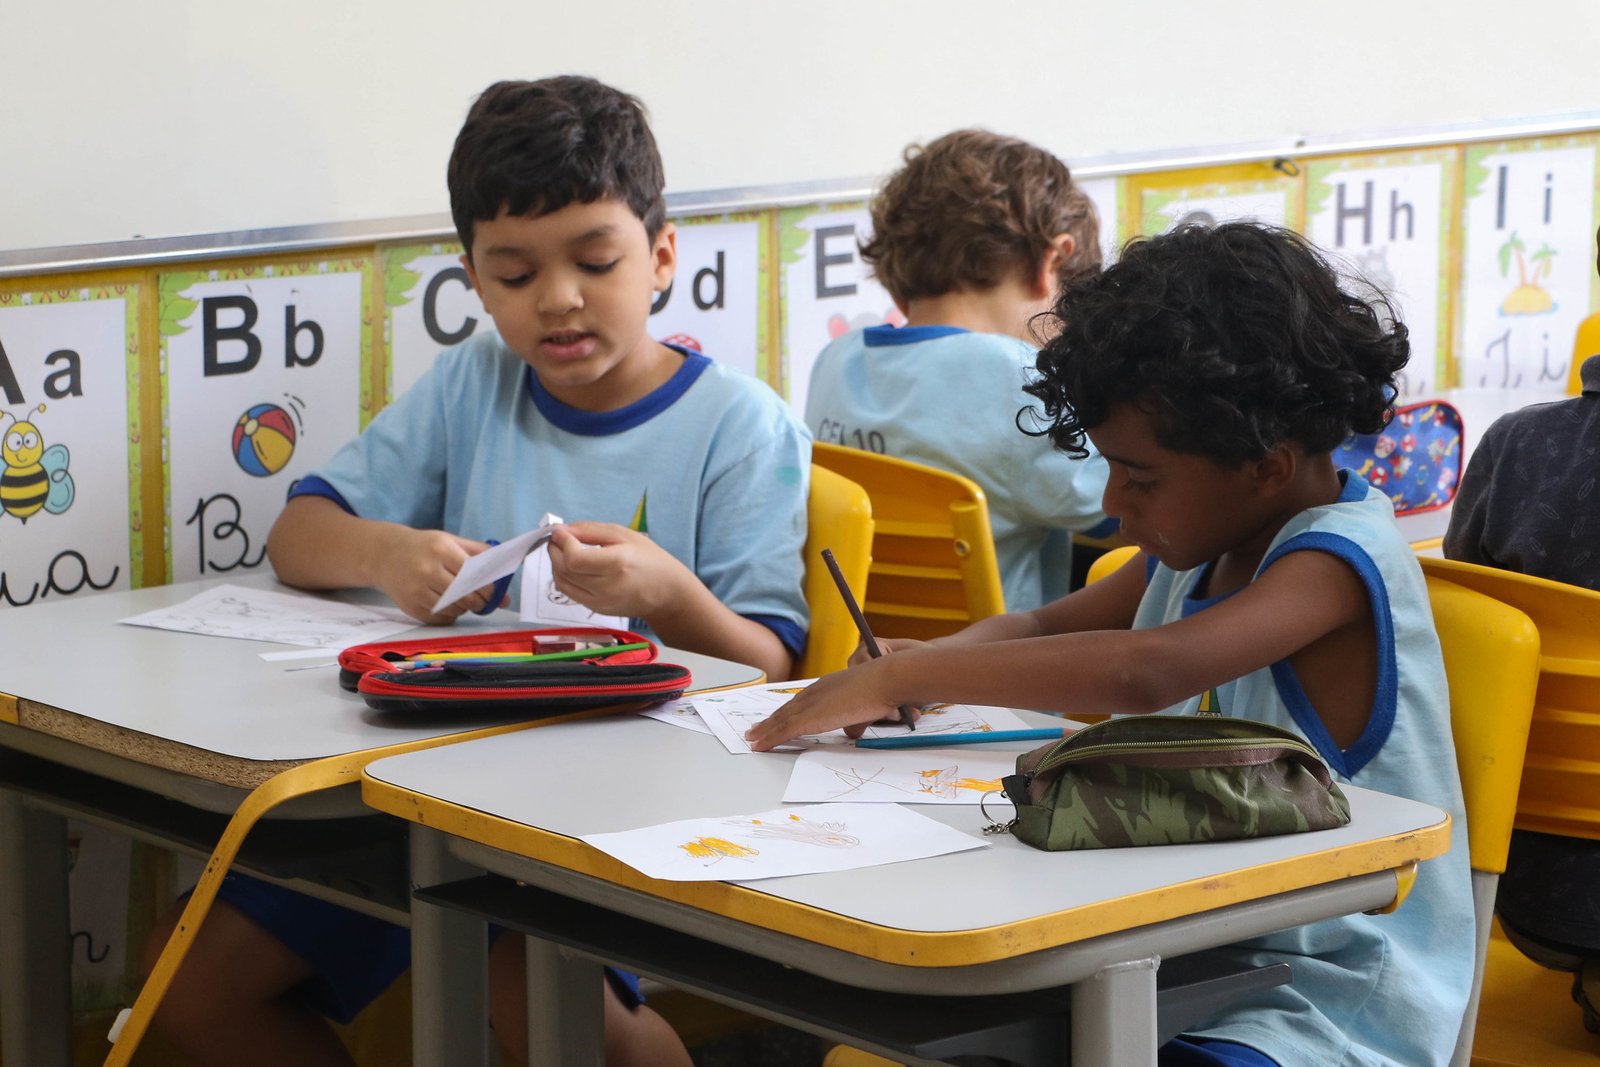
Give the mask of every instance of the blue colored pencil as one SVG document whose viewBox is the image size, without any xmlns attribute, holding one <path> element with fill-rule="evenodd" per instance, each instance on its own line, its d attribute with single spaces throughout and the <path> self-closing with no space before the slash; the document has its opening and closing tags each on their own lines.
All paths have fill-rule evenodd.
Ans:
<svg viewBox="0 0 1600 1067">
<path fill-rule="evenodd" d="M 1067 735 L 1065 728 L 1040 728 L 1034 729 L 927 734 L 858 739 L 856 745 L 861 748 L 886 749 L 938 747 L 953 745 L 1014 741 L 1034 741 L 1059 739 Z"/>
</svg>

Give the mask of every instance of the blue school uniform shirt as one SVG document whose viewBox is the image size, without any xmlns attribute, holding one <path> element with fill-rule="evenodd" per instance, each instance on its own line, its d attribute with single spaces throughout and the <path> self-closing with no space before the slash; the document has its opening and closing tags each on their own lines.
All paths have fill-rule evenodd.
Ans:
<svg viewBox="0 0 1600 1067">
<path fill-rule="evenodd" d="M 1194 1031 L 1201 1036 L 1239 1042 L 1263 1051 L 1285 1067 L 1325 1067 L 1335 1064 L 1419 1066 L 1448 1063 L 1460 1027 L 1474 968 L 1475 928 L 1465 816 L 1449 718 L 1449 704 L 1442 659 L 1423 576 L 1411 548 L 1397 532 L 1389 499 L 1350 471 L 1340 471 L 1344 489 L 1337 503 L 1306 510 L 1286 524 L 1269 547 L 1257 575 L 1291 551 L 1325 551 L 1349 563 L 1365 584 L 1375 620 L 1380 672 L 1368 726 L 1355 744 L 1341 750 L 1328 735 L 1286 659 L 1168 709 L 1167 714 L 1197 714 L 1202 702 L 1224 715 L 1263 721 L 1295 731 L 1311 742 L 1340 782 L 1416 799 L 1442 808 L 1452 817 L 1452 846 L 1446 855 L 1424 863 L 1411 893 L 1396 913 L 1379 916 L 1355 915 L 1320 922 L 1217 950 L 1228 958 L 1261 965 L 1287 961 L 1293 970 L 1292 984 L 1255 995 Z M 1207 568 L 1176 572 L 1155 564 L 1134 627 L 1154 627 L 1203 610 L 1214 602 L 1192 596 Z"/>
<path fill-rule="evenodd" d="M 489 330 L 442 352 L 431 369 L 323 466 L 299 482 L 290 495 L 328 495 L 360 517 L 448 531 L 476 540 L 505 540 L 535 527 L 546 511 L 570 521 L 605 521 L 640 530 L 693 571 L 724 605 L 771 628 L 793 654 L 802 649 L 808 617 L 803 594 L 803 561 L 810 454 L 809 436 L 782 401 L 764 384 L 691 351 L 673 377 L 650 394 L 619 410 L 595 413 L 572 408 L 545 392 L 536 375 Z"/>
<path fill-rule="evenodd" d="M 1018 411 L 1036 402 L 1021 390 L 1035 367 L 1036 349 L 1014 338 L 944 326 L 903 327 L 875 326 L 843 335 L 824 348 L 813 367 L 806 404 L 806 423 L 816 439 L 882 453 L 961 474 L 975 481 L 986 493 L 1007 610 L 1026 611 L 1067 592 L 1071 542 L 1067 531 L 1085 531 L 1106 521 L 1100 506 L 1108 471 L 1105 461 L 1095 452 L 1077 461 L 1054 449 L 1048 438 L 1028 436 L 1017 427 Z"/>
</svg>

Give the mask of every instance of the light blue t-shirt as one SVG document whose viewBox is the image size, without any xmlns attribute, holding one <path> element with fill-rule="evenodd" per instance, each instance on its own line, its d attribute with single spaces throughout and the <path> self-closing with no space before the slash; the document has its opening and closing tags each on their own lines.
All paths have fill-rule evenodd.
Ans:
<svg viewBox="0 0 1600 1067">
<path fill-rule="evenodd" d="M 619 410 L 594 414 L 567 406 L 544 390 L 535 374 L 489 330 L 441 352 L 431 370 L 291 493 L 330 495 L 361 517 L 450 532 L 478 540 L 505 540 L 535 527 L 546 511 L 570 521 L 601 521 L 639 529 L 694 572 L 724 605 L 771 628 L 794 654 L 802 647 L 808 618 L 803 592 L 803 562 L 810 455 L 809 435 L 766 384 L 691 352 L 671 379 L 649 395 Z"/>
<path fill-rule="evenodd" d="M 1351 471 L 1340 471 L 1345 487 L 1337 503 L 1306 510 L 1285 525 L 1265 554 L 1257 575 L 1291 551 L 1325 551 L 1347 562 L 1367 587 L 1376 628 L 1379 678 L 1368 725 L 1356 743 L 1341 751 L 1328 734 L 1286 659 L 1212 691 L 1220 714 L 1263 721 L 1298 732 L 1313 744 L 1339 781 L 1426 802 L 1451 814 L 1453 846 L 1446 855 L 1424 863 L 1411 893 L 1394 914 L 1332 919 L 1216 950 L 1225 957 L 1261 965 L 1287 961 L 1293 970 L 1292 984 L 1257 994 L 1196 1030 L 1199 1035 L 1258 1047 L 1285 1067 L 1328 1067 L 1335 1064 L 1423 1066 L 1448 1063 L 1460 1027 L 1474 969 L 1475 925 L 1465 816 L 1451 729 L 1446 678 L 1423 575 L 1412 550 L 1395 527 L 1391 502 Z M 1133 626 L 1150 628 L 1203 610 L 1217 601 L 1191 597 L 1207 567 L 1177 573 L 1155 565 Z M 1166 714 L 1196 714 L 1203 696 L 1165 710 Z"/>
<path fill-rule="evenodd" d="M 1099 507 L 1109 471 L 1097 452 L 1080 462 L 1054 449 L 1048 438 L 1025 435 L 1017 426 L 1018 410 L 1037 403 L 1021 390 L 1035 366 L 1036 349 L 1015 338 L 945 326 L 906 327 L 878 326 L 847 333 L 826 346 L 813 366 L 806 405 L 806 422 L 816 440 L 877 452 L 962 474 L 976 482 L 986 493 L 1007 610 L 1024 612 L 1067 592 L 1072 531 L 1086 531 L 1106 521 Z"/>
</svg>

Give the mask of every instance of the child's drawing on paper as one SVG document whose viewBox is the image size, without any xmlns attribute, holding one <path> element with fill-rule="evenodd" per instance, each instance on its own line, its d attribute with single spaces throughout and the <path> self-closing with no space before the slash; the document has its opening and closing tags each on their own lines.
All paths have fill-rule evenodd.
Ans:
<svg viewBox="0 0 1600 1067">
<path fill-rule="evenodd" d="M 745 731 L 767 718 L 813 680 L 747 687 L 695 696 L 693 703 L 703 722 L 732 753 L 750 753 L 750 747 L 744 739 Z M 1024 726 L 1020 717 L 1008 709 L 960 704 L 935 704 L 925 707 L 917 725 L 917 734 L 964 733 L 1019 729 Z M 823 747 L 853 748 L 855 743 L 840 730 L 824 734 L 800 736 L 777 751 L 793 752 Z M 899 737 L 909 732 L 906 726 L 895 724 L 880 724 L 867 727 L 864 737 Z"/>
<path fill-rule="evenodd" d="M 848 826 L 841 821 L 814 822 L 791 812 L 783 820 L 751 819 L 751 835 L 757 837 L 778 838 L 789 841 L 829 848 L 853 848 L 862 844 L 860 839 L 845 832 Z"/>
<path fill-rule="evenodd" d="M 678 846 L 695 859 L 705 859 L 713 863 L 719 862 L 725 858 L 742 859 L 759 855 L 759 850 L 733 842 L 721 837 L 699 836 Z"/>
<path fill-rule="evenodd" d="M 805 752 L 796 762 L 783 800 L 790 803 L 805 802 L 977 804 L 986 793 L 1001 789 L 999 780 L 1015 770 L 1016 752 L 961 751 L 960 756 L 931 754 L 920 750 L 821 748 Z"/>
<path fill-rule="evenodd" d="M 584 842 L 653 878 L 682 881 L 709 880 L 749 881 L 762 878 L 848 870 L 984 847 L 982 836 L 963 832 L 893 804 L 856 805 L 822 804 L 798 810 L 787 808 L 747 815 L 698 818 L 619 832 L 583 836 Z"/>
</svg>

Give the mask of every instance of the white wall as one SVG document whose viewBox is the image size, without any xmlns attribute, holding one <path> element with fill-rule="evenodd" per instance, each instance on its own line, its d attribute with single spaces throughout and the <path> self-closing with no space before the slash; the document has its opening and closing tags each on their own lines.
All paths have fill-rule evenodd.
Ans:
<svg viewBox="0 0 1600 1067">
<path fill-rule="evenodd" d="M 1073 159 L 1120 153 L 1558 114 L 1596 108 L 1600 5 L 1591 0 L 1460 1 L 1150 0 L 809 0 L 793 4 L 754 0 L 474 0 L 72 1 L 6 0 L 0 4 L 0 249 L 445 212 L 444 167 L 453 136 L 472 97 L 493 79 L 588 72 L 640 95 L 651 109 L 672 192 L 866 176 L 891 169 L 903 144 L 970 123 L 1023 135 Z"/>
</svg>

